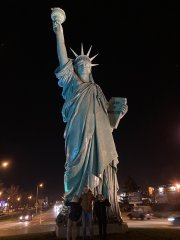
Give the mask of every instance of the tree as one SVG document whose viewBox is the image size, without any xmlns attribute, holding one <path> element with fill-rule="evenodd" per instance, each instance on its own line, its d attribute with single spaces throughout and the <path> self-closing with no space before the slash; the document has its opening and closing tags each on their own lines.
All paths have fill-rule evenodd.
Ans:
<svg viewBox="0 0 180 240">
<path fill-rule="evenodd" d="M 11 185 L 9 189 L 8 187 L 6 190 L 6 194 L 8 199 L 8 202 L 14 207 L 12 208 L 16 207 L 17 203 L 17 199 L 19 195 L 19 186 L 17 186 Z"/>
<path fill-rule="evenodd" d="M 126 180 L 125 181 L 123 188 L 126 193 L 135 192 L 137 192 L 139 189 L 139 187 L 135 181 L 132 177 L 128 176 Z"/>
<path fill-rule="evenodd" d="M 3 198 L 5 189 L 4 184 L 4 183 L 0 181 L 0 202 Z M 0 208 L 2 208 L 2 205 L 0 205 Z"/>
<path fill-rule="evenodd" d="M 0 179 L 0 191 L 2 195 L 5 190 L 4 183 L 2 182 L 1 181 Z"/>
</svg>

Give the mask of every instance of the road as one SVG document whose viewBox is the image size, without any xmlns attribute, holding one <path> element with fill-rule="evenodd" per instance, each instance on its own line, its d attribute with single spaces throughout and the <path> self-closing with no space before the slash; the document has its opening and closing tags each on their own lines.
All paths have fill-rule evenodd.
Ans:
<svg viewBox="0 0 180 240">
<path fill-rule="evenodd" d="M 28 222 L 21 222 L 17 219 L 18 220 L 9 221 L 5 221 L 0 223 L 0 236 L 21 235 L 19 234 L 36 233 L 53 231 L 55 230 L 55 221 L 56 215 L 52 208 L 46 212 L 44 213 L 42 213 L 34 217 L 32 221 Z"/>
<path fill-rule="evenodd" d="M 39 215 L 35 216 L 31 222 L 19 222 L 18 220 L 14 221 L 9 221 L 1 222 L 0 225 L 0 236 L 6 236 L 23 234 L 32 233 L 47 232 L 56 230 L 55 229 L 55 221 L 56 215 L 53 209 L 51 209 L 46 212 Z M 124 216 L 123 220 L 127 223 L 129 228 L 174 228 L 167 220 L 167 218 L 154 219 L 148 220 L 130 220 Z M 180 227 L 177 228 L 180 230 Z"/>
<path fill-rule="evenodd" d="M 125 220 L 127 223 L 129 228 L 160 228 L 158 229 L 163 228 L 176 228 L 180 229 L 180 227 L 176 227 L 172 226 L 170 222 L 168 222 L 167 218 L 153 218 L 155 219 L 147 220 L 142 220 L 144 221 L 140 220 Z"/>
</svg>

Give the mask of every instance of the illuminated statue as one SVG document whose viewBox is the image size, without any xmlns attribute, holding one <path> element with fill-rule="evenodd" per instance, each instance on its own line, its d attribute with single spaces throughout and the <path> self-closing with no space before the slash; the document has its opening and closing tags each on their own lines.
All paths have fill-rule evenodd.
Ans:
<svg viewBox="0 0 180 240">
<path fill-rule="evenodd" d="M 119 205 L 117 199 L 118 184 L 117 177 L 117 172 L 118 156 L 112 134 L 113 128 L 117 128 L 117 122 L 127 111 L 126 99 L 122 98 L 117 98 L 111 99 L 113 103 L 111 107 L 111 111 L 108 111 L 109 105 L 100 87 L 96 84 L 94 82 L 91 71 L 93 66 L 98 65 L 91 62 L 97 56 L 91 57 L 90 56 L 91 47 L 86 55 L 84 54 L 83 45 L 81 45 L 81 54 L 79 55 L 72 50 L 75 56 L 74 60 L 68 58 L 64 38 L 62 24 L 66 18 L 65 12 L 59 8 L 52 8 L 51 18 L 53 23 L 53 29 L 56 35 L 57 45 L 57 51 L 59 63 L 59 67 L 55 70 L 55 74 L 58 79 L 58 84 L 62 89 L 62 96 L 64 99 L 64 103 L 62 111 L 63 120 L 66 124 L 64 135 L 65 141 L 65 150 L 66 158 L 64 179 L 65 195 L 66 199 L 71 200 L 74 195 L 80 196 L 85 186 L 87 185 L 92 189 L 94 193 L 101 193 L 108 198 L 111 204 L 112 212 L 114 214 L 121 220 Z M 113 127 L 110 123 L 109 117 L 116 117 L 117 112 L 112 109 L 117 103 L 119 99 L 121 105 L 116 122 L 116 126 Z"/>
</svg>

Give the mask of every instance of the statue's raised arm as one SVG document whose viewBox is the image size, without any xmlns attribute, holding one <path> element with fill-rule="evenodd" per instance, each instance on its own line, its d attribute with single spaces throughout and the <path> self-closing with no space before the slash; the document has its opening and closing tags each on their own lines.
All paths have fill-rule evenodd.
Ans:
<svg viewBox="0 0 180 240">
<path fill-rule="evenodd" d="M 64 36 L 62 24 L 65 21 L 66 17 L 65 12 L 60 8 L 51 8 L 52 12 L 51 13 L 51 17 L 53 25 L 53 29 L 56 35 L 57 47 L 57 53 L 60 66 L 61 69 L 68 61 L 67 51 L 66 48 L 64 38 Z"/>
</svg>

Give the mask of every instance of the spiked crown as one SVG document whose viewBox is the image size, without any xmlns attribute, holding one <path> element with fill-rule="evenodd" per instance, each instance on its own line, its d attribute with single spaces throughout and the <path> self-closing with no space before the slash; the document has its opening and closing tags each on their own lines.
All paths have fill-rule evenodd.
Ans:
<svg viewBox="0 0 180 240">
<path fill-rule="evenodd" d="M 94 56 L 90 58 L 89 56 L 92 48 L 92 46 L 90 47 L 86 55 L 84 53 L 83 44 L 81 44 L 81 54 L 79 55 L 72 49 L 70 48 L 73 53 L 74 54 L 76 58 L 74 60 L 74 65 L 79 65 L 82 61 L 86 61 L 90 63 L 91 66 L 95 66 L 100 64 L 93 64 L 91 63 L 92 61 L 98 54 L 97 54 Z"/>
</svg>

